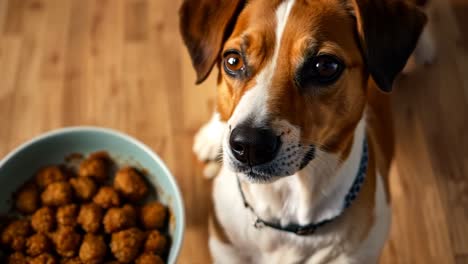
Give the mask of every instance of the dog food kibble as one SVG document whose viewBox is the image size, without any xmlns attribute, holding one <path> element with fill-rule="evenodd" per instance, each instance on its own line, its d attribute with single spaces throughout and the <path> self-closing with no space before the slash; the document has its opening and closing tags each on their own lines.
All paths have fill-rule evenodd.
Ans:
<svg viewBox="0 0 468 264">
<path fill-rule="evenodd" d="M 74 191 L 75 197 L 82 201 L 88 201 L 92 199 L 92 198 L 95 194 L 97 190 L 96 184 L 95 183 L 91 178 L 87 177 L 81 177 L 77 178 L 71 178 L 70 181 L 69 181 Z"/>
<path fill-rule="evenodd" d="M 31 264 L 59 264 L 59 263 L 53 255 L 49 253 L 44 253 L 34 258 L 30 259 L 28 263 Z"/>
<path fill-rule="evenodd" d="M 135 208 L 131 205 L 127 204 L 121 208 L 110 208 L 107 212 L 103 219 L 104 229 L 106 233 L 112 233 L 126 229 L 136 226 L 136 212 Z"/>
<path fill-rule="evenodd" d="M 39 200 L 39 190 L 37 186 L 33 183 L 26 183 L 16 194 L 15 207 L 20 213 L 27 214 L 32 214 L 38 209 L 40 201 Z"/>
<path fill-rule="evenodd" d="M 83 263 L 79 257 L 74 257 L 72 258 L 63 258 L 60 263 L 61 264 L 85 264 L 84 261 Z"/>
<path fill-rule="evenodd" d="M 96 152 L 98 153 L 91 154 L 89 158 L 85 160 L 80 164 L 79 171 L 79 176 L 84 177 L 89 177 L 94 179 L 98 182 L 104 182 L 108 179 L 110 170 L 110 162 L 107 153 L 103 152 Z"/>
<path fill-rule="evenodd" d="M 144 253 L 136 259 L 135 264 L 162 264 L 164 263 L 162 259 L 158 256 L 151 253 Z"/>
<path fill-rule="evenodd" d="M 106 152 L 95 152 L 84 159 L 58 165 L 48 166 L 41 169 L 13 195 L 14 201 L 13 205 L 16 212 L 22 215 L 18 220 L 17 213 L 5 218 L 9 220 L 0 232 L 0 245 L 5 254 L 5 264 L 113 264 L 131 263 L 142 264 L 162 264 L 169 253 L 170 239 L 167 233 L 167 221 L 170 213 L 165 206 L 154 199 L 150 199 L 150 188 L 142 171 L 132 167 L 117 168 L 115 163 Z"/>
<path fill-rule="evenodd" d="M 144 237 L 144 235 L 142 231 L 136 228 L 132 228 L 126 230 L 120 231 L 112 234 L 110 247 L 113 254 L 118 261 L 125 263 L 129 263 L 133 261 L 137 256 L 141 247 Z"/>
<path fill-rule="evenodd" d="M 52 183 L 60 181 L 64 181 L 66 180 L 66 176 L 61 169 L 57 166 L 49 166 L 43 168 L 36 174 L 35 178 L 36 184 L 40 187 L 38 188 L 44 189 L 44 188 Z"/>
<path fill-rule="evenodd" d="M 100 235 L 86 234 L 80 248 L 79 253 L 79 257 L 82 262 L 92 264 L 97 264 L 102 263 L 106 255 L 107 247 L 104 241 L 104 237 Z"/>
<path fill-rule="evenodd" d="M 77 220 L 78 224 L 80 224 L 83 230 L 87 232 L 94 233 L 98 231 L 100 227 L 103 214 L 102 211 L 101 207 L 93 203 L 89 203 L 82 206 L 79 212 L 78 218 Z"/>
<path fill-rule="evenodd" d="M 126 198 L 134 202 L 137 202 L 143 199 L 148 193 L 148 187 L 144 179 L 136 169 L 130 167 L 126 167 L 118 171 L 116 174 L 114 182 L 114 187 Z"/>
<path fill-rule="evenodd" d="M 166 237 L 158 231 L 157 230 L 153 230 L 153 231 L 148 232 L 145 243 L 144 242 L 144 247 L 143 247 L 145 252 L 151 252 L 155 253 L 159 255 L 163 255 L 165 252 L 168 243 Z"/>
<path fill-rule="evenodd" d="M 64 181 L 59 181 L 61 182 L 56 182 L 49 184 L 41 195 L 41 199 L 43 204 L 49 206 L 60 206 L 65 205 L 71 202 L 72 201 L 72 197 L 73 191 L 71 186 L 68 182 Z"/>
<path fill-rule="evenodd" d="M 31 225 L 34 230 L 39 233 L 46 233 L 52 231 L 55 226 L 55 214 L 54 210 L 48 207 L 43 207 L 37 211 L 32 215 L 31 220 Z"/>
<path fill-rule="evenodd" d="M 19 252 L 15 252 L 9 256 L 7 262 L 7 264 L 28 264 L 28 262 L 27 258 L 23 253 Z"/>
<path fill-rule="evenodd" d="M 56 220 L 58 225 L 74 227 L 77 223 L 77 217 L 79 208 L 77 204 L 70 204 L 58 208 L 57 211 L 56 216 Z"/>
<path fill-rule="evenodd" d="M 66 257 L 71 257 L 75 256 L 77 252 L 80 245 L 81 239 L 81 235 L 76 232 L 74 228 L 70 227 L 63 226 L 58 228 L 52 235 L 52 239 L 57 253 L 61 256 Z"/>
<path fill-rule="evenodd" d="M 1 239 L 2 245 L 15 251 L 21 251 L 25 246 L 27 236 L 31 233 L 31 229 L 30 224 L 27 220 L 15 220 L 8 225 L 2 232 Z"/>
<path fill-rule="evenodd" d="M 86 263 L 81 261 L 81 260 L 77 255 L 76 257 L 68 258 L 60 258 L 59 264 L 86 264 Z"/>
<path fill-rule="evenodd" d="M 10 245 L 11 249 L 14 251 L 23 251 L 26 245 L 27 238 L 23 236 L 18 236 L 13 239 Z"/>
<path fill-rule="evenodd" d="M 154 229 L 160 229 L 164 227 L 167 215 L 167 210 L 161 203 L 157 202 L 152 202 L 143 206 L 140 213 L 141 215 L 141 220 L 142 224 L 147 230 Z"/>
<path fill-rule="evenodd" d="M 105 209 L 108 209 L 112 207 L 116 207 L 120 206 L 120 198 L 118 193 L 113 187 L 107 186 L 102 186 L 98 191 L 96 195 L 94 196 L 93 201 L 100 206 Z"/>
<path fill-rule="evenodd" d="M 49 239 L 45 234 L 38 233 L 28 238 L 26 242 L 26 251 L 27 255 L 31 256 L 35 256 L 40 255 L 40 254 L 49 252 L 51 248 L 51 243 Z"/>
</svg>

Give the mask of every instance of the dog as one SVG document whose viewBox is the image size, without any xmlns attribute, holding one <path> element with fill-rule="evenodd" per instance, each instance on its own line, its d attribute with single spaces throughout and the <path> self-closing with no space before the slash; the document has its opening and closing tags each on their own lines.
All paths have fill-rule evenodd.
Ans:
<svg viewBox="0 0 468 264">
<path fill-rule="evenodd" d="M 203 82 L 214 68 L 218 68 L 216 110 L 211 120 L 200 130 L 195 139 L 194 149 L 200 160 L 212 160 L 222 153 L 222 166 L 213 183 L 214 214 L 210 220 L 209 246 L 214 263 L 377 263 L 388 234 L 391 216 L 388 177 L 394 151 L 394 140 L 389 93 L 412 53 L 420 64 L 431 62 L 435 52 L 430 33 L 425 27 L 427 17 L 418 5 L 427 4 L 397 0 L 184 0 L 179 13 L 181 33 L 197 74 L 197 84 Z"/>
</svg>

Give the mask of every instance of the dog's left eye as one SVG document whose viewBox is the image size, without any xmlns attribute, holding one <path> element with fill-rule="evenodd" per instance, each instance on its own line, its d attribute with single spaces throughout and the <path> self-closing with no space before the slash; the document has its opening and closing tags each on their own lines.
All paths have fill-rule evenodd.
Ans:
<svg viewBox="0 0 468 264">
<path fill-rule="evenodd" d="M 307 61 L 302 67 L 297 77 L 297 81 L 300 86 L 304 88 L 311 86 L 324 86 L 329 85 L 335 82 L 341 75 L 344 69 L 344 65 L 341 60 L 331 55 L 318 55 Z"/>
<path fill-rule="evenodd" d="M 232 76 L 236 76 L 240 74 L 245 68 L 244 60 L 242 55 L 237 51 L 229 51 L 224 54 L 224 60 L 223 62 L 225 71 L 230 75 Z"/>
</svg>

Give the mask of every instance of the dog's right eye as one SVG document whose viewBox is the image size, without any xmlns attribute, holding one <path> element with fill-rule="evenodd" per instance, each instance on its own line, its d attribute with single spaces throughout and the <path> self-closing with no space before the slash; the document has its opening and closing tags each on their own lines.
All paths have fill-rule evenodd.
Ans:
<svg viewBox="0 0 468 264">
<path fill-rule="evenodd" d="M 324 54 L 313 57 L 305 62 L 296 78 L 296 82 L 300 85 L 299 86 L 304 88 L 311 87 L 318 87 L 330 85 L 337 81 L 343 72 L 345 66 L 343 62 L 339 59 L 332 55 Z"/>
<path fill-rule="evenodd" d="M 226 52 L 223 57 L 224 57 L 223 63 L 225 72 L 234 77 L 238 77 L 240 73 L 245 70 L 245 65 L 244 60 L 240 52 L 231 50 L 231 51 Z"/>
</svg>

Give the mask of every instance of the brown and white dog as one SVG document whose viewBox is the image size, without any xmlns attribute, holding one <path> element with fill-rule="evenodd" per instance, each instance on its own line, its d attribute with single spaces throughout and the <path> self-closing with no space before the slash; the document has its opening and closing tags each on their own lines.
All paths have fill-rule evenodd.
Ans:
<svg viewBox="0 0 468 264">
<path fill-rule="evenodd" d="M 397 0 L 185 0 L 180 11 L 182 34 L 197 73 L 197 83 L 204 81 L 215 65 L 219 69 L 216 111 L 211 121 L 200 130 L 195 140 L 194 150 L 202 160 L 215 159 L 222 149 L 223 165 L 214 181 L 213 194 L 215 214 L 212 220 L 209 245 L 215 263 L 376 263 L 385 242 L 390 224 L 389 196 L 387 178 L 393 154 L 392 118 L 388 95 L 382 92 L 389 92 L 397 75 L 401 72 L 415 48 L 418 62 L 426 63 L 432 59 L 434 50 L 428 31 L 422 34 L 427 18 L 413 2 Z"/>
</svg>

